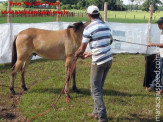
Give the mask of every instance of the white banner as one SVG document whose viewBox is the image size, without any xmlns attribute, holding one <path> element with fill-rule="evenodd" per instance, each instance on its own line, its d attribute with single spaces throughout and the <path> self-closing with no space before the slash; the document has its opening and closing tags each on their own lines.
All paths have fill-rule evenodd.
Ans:
<svg viewBox="0 0 163 122">
<path fill-rule="evenodd" d="M 155 48 L 148 48 L 148 51 L 146 46 L 145 46 L 133 44 L 130 43 L 146 44 L 149 42 L 156 43 L 160 43 L 159 40 L 161 32 L 158 28 L 157 24 L 151 24 L 153 25 L 145 24 L 136 24 L 116 23 L 108 23 L 109 27 L 110 27 L 112 32 L 113 38 L 122 41 L 126 41 L 124 42 L 120 42 L 116 41 L 111 45 L 113 54 L 114 53 L 140 53 L 144 54 L 149 53 L 147 54 L 155 53 L 159 50 Z M 73 22 L 49 22 L 45 23 L 34 23 L 22 24 L 18 23 L 6 24 L 0 24 L 0 64 L 5 63 L 11 62 L 11 56 L 12 42 L 15 36 L 21 31 L 28 28 L 36 28 L 50 30 L 58 30 L 65 29 L 69 26 L 68 25 L 75 23 Z M 89 47 L 88 45 L 87 51 L 90 51 Z M 33 59 L 37 58 L 39 57 L 35 57 Z M 150 30 L 150 31 L 147 30 L 151 29 Z"/>
</svg>

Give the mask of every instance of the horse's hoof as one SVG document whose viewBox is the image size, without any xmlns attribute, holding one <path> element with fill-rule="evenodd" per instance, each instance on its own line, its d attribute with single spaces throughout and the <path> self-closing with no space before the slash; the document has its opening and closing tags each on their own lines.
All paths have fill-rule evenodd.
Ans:
<svg viewBox="0 0 163 122">
<path fill-rule="evenodd" d="M 29 89 L 25 88 L 24 87 L 24 91 L 27 91 Z"/>
<path fill-rule="evenodd" d="M 10 90 L 13 96 L 14 95 L 16 94 L 13 88 L 10 88 Z"/>
<path fill-rule="evenodd" d="M 69 94 L 68 95 L 67 97 L 70 99 L 71 98 Z"/>
<path fill-rule="evenodd" d="M 80 90 L 76 89 L 78 88 L 73 88 L 73 91 L 77 93 L 81 93 Z"/>
<path fill-rule="evenodd" d="M 23 91 L 25 91 L 29 90 L 24 86 L 21 87 L 25 90 Z"/>
</svg>

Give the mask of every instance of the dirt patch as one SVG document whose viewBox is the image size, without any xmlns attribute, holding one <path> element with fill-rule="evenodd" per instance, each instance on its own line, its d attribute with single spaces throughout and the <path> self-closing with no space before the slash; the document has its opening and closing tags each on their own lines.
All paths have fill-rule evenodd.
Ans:
<svg viewBox="0 0 163 122">
<path fill-rule="evenodd" d="M 1 94 L 0 92 L 0 99 L 4 100 L 2 101 L 4 102 L 0 103 L 0 122 L 2 119 L 2 122 L 23 122 L 27 121 L 27 118 L 22 115 L 19 109 L 19 102 L 21 98 L 26 92 L 24 92 L 21 88 L 17 87 L 14 88 L 18 88 L 15 90 L 19 90 L 16 93 L 16 95 L 11 95 L 10 91 L 7 95 L 5 94 Z M 36 79 L 32 84 L 28 86 L 28 90 L 33 86 L 39 82 Z M 2 86 L 2 88 L 9 89 L 9 86 L 5 85 L 0 85 L 0 89 Z M 2 81 L 1 83 L 3 83 Z"/>
<path fill-rule="evenodd" d="M 22 94 L 18 94 L 20 95 L 11 96 L 13 95 L 9 96 L 6 96 L 2 98 L 2 99 L 7 102 L 5 102 L 1 105 L 0 106 L 0 120 L 8 122 L 25 122 L 26 120 L 26 119 L 21 113 L 18 106 L 20 98 L 21 98 Z"/>
</svg>

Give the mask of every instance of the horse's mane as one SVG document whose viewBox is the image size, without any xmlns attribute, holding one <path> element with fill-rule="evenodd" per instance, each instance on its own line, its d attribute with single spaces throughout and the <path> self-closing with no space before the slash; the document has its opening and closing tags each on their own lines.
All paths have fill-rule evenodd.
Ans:
<svg viewBox="0 0 163 122">
<path fill-rule="evenodd" d="M 83 22 L 79 22 L 75 23 L 72 25 L 70 25 L 66 28 L 68 29 L 73 28 L 75 32 L 80 28 L 80 26 L 84 25 Z"/>
</svg>

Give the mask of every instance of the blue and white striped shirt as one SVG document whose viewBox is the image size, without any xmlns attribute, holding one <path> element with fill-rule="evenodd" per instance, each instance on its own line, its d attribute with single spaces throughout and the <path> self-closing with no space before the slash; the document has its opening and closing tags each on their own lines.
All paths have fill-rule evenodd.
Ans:
<svg viewBox="0 0 163 122">
<path fill-rule="evenodd" d="M 110 43 L 111 31 L 107 24 L 104 22 L 98 19 L 96 19 L 90 23 L 84 30 L 83 34 L 82 43 L 89 43 L 91 51 L 92 51 L 92 63 L 97 63 L 97 65 L 99 65 L 111 60 L 112 60 L 112 55 Z"/>
</svg>

